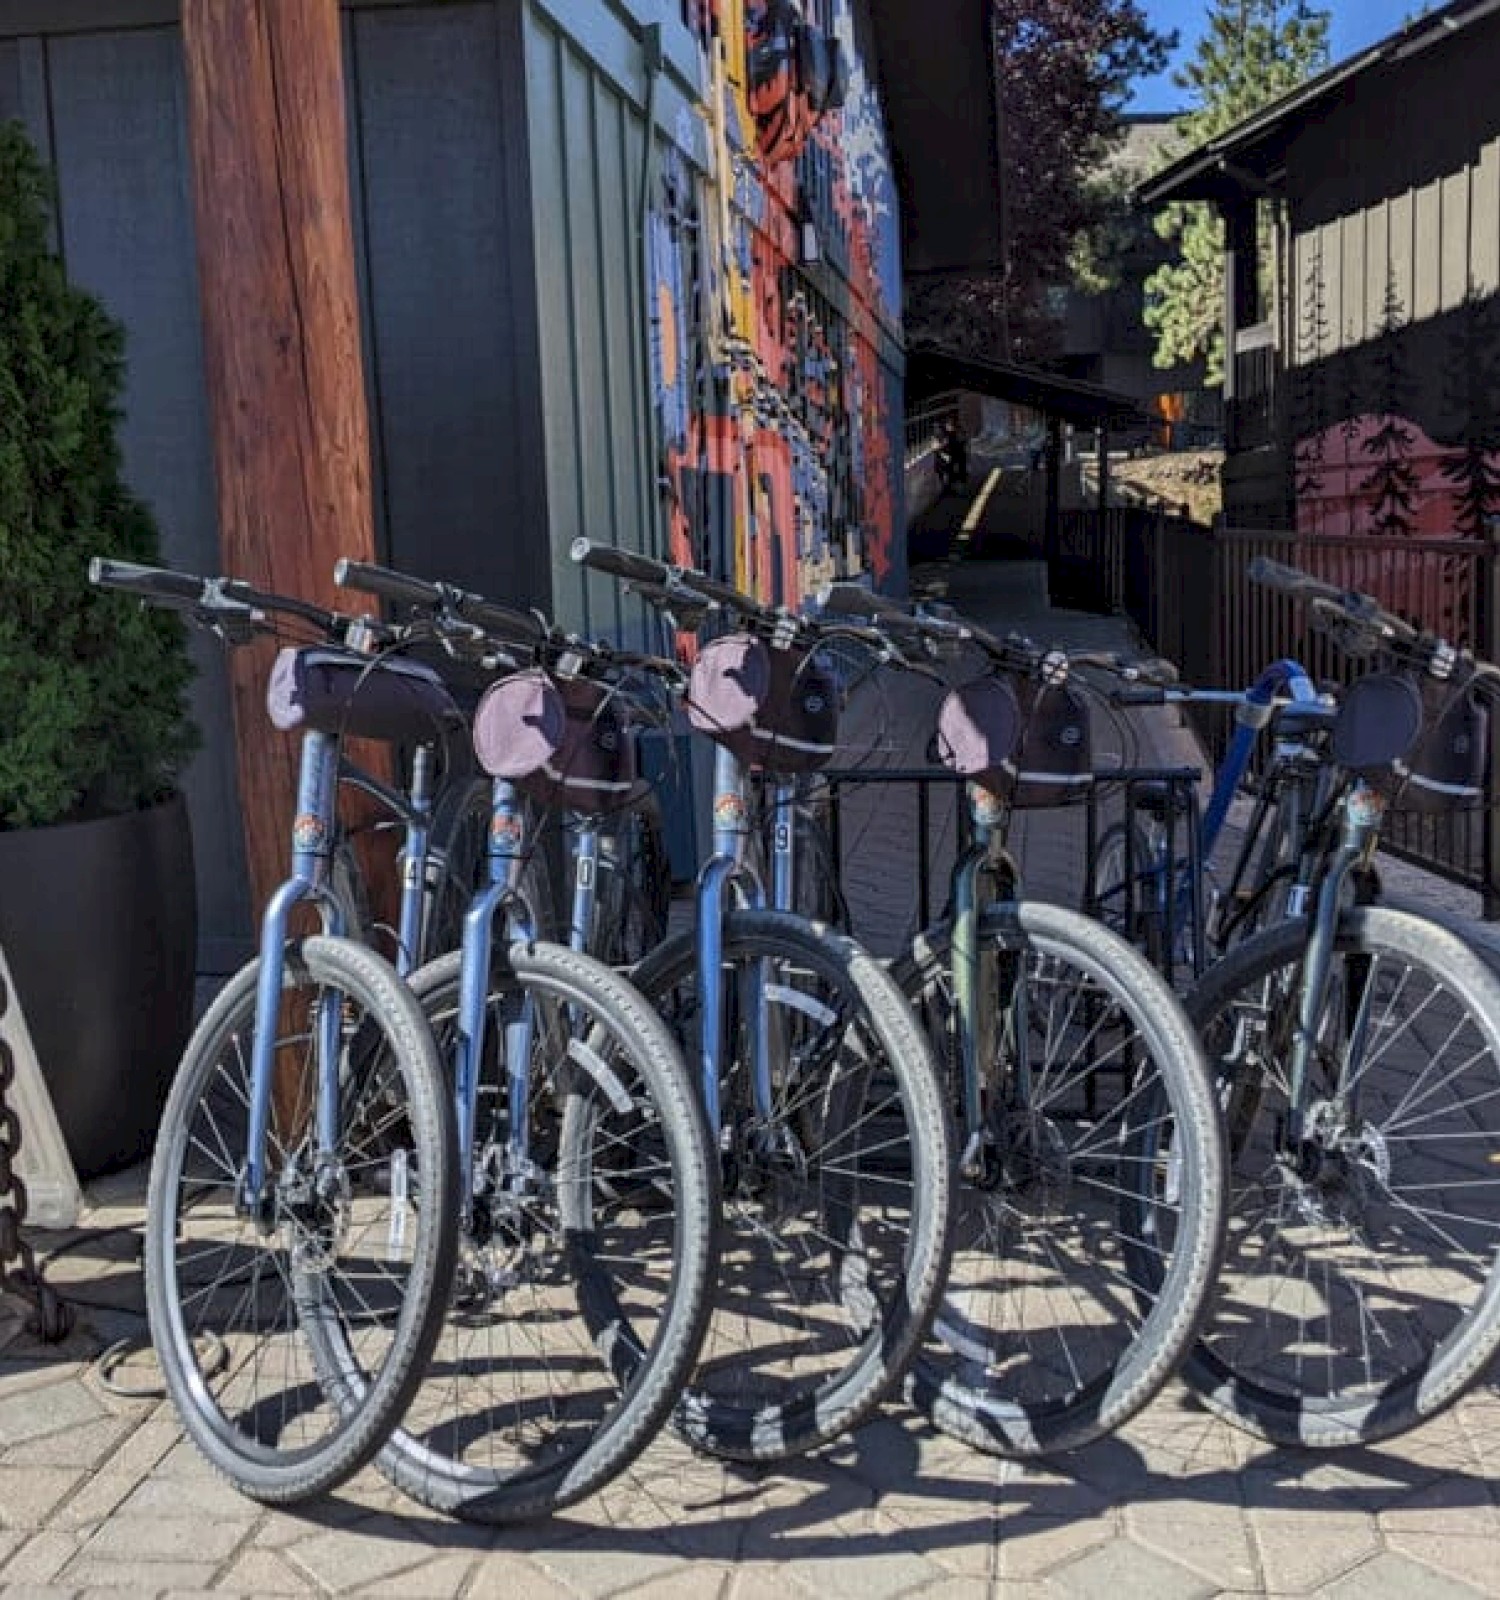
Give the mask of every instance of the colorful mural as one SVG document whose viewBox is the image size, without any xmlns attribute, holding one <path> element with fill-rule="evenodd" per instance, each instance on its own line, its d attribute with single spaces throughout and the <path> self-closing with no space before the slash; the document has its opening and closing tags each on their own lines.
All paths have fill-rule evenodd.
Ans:
<svg viewBox="0 0 1500 1600">
<path fill-rule="evenodd" d="M 1362 342 L 1351 326 L 1335 341 L 1328 324 L 1322 251 L 1313 251 L 1303 289 L 1298 365 L 1294 375 L 1296 445 L 1294 463 L 1298 531 L 1309 534 L 1480 537 L 1500 514 L 1500 297 L 1471 290 L 1459 307 L 1440 322 L 1413 326 L 1390 274 L 1372 337 Z"/>
<path fill-rule="evenodd" d="M 899 378 L 888 360 L 899 324 L 900 284 L 896 205 L 879 105 L 861 55 L 851 0 L 814 0 L 805 14 L 786 0 L 686 0 L 685 15 L 700 46 L 708 161 L 705 177 L 679 151 L 664 156 L 650 224 L 652 344 L 662 481 L 672 558 L 722 574 L 775 602 L 795 605 L 830 578 L 868 571 L 881 584 L 900 578 L 900 466 L 895 443 L 901 423 Z"/>
</svg>

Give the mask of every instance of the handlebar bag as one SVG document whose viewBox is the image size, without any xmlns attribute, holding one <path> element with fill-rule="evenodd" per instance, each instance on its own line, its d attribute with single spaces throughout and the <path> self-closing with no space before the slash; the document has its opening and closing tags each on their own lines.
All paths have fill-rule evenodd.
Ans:
<svg viewBox="0 0 1500 1600">
<path fill-rule="evenodd" d="M 1016 808 L 1044 808 L 1084 801 L 1094 778 L 1089 704 L 1083 694 L 1069 684 L 1049 684 L 1025 677 L 1015 686 L 1021 717 L 1020 744 L 1012 760 L 1003 767 L 1006 783 L 1000 789 Z"/>
<path fill-rule="evenodd" d="M 1343 692 L 1332 727 L 1329 746 L 1334 760 L 1384 793 L 1391 793 L 1401 782 L 1394 765 L 1410 754 L 1422 734 L 1425 712 L 1421 688 L 1411 676 L 1394 672 L 1373 672 L 1358 679 Z"/>
<path fill-rule="evenodd" d="M 271 667 L 266 694 L 267 713 L 273 725 L 284 731 L 306 730 L 393 743 L 423 743 L 448 732 L 461 715 L 443 680 L 432 668 L 397 657 L 372 657 L 343 649 L 319 646 L 282 648 Z"/>
<path fill-rule="evenodd" d="M 635 734 L 620 708 L 619 698 L 604 685 L 587 679 L 555 679 L 540 669 L 527 669 L 497 681 L 483 694 L 474 718 L 473 741 L 477 760 L 489 775 L 514 782 L 519 789 L 543 806 L 598 814 L 619 810 L 639 800 L 646 788 L 638 776 Z"/>
<path fill-rule="evenodd" d="M 802 647 L 775 648 L 752 634 L 738 632 L 711 641 L 701 649 L 690 676 L 687 707 L 690 724 L 726 747 L 746 766 L 759 766 L 784 775 L 815 770 L 830 761 L 836 748 L 839 709 L 836 685 L 812 652 Z"/>
<path fill-rule="evenodd" d="M 1014 755 L 1021 727 L 1021 709 L 1009 680 L 993 673 L 950 690 L 939 707 L 936 740 L 937 756 L 949 769 L 988 789 L 999 791 L 1010 787 L 1006 767 Z"/>
<path fill-rule="evenodd" d="M 1479 805 L 1484 800 L 1489 748 L 1489 710 L 1469 686 L 1457 690 L 1429 678 L 1422 685 L 1427 727 L 1409 756 L 1394 763 L 1394 772 L 1403 782 L 1397 801 L 1400 809 L 1432 814 Z"/>
</svg>

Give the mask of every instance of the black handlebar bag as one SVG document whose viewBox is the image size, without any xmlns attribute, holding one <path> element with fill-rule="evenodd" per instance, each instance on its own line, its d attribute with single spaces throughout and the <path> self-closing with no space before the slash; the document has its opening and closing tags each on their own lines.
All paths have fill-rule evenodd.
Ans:
<svg viewBox="0 0 1500 1600">
<path fill-rule="evenodd" d="M 541 805 L 595 815 L 616 811 L 638 802 L 650 787 L 639 778 L 635 731 L 608 687 L 588 679 L 554 679 L 541 669 L 527 669 L 497 681 L 485 692 L 474 715 L 473 740 L 476 757 L 487 774 L 508 780 Z"/>
<path fill-rule="evenodd" d="M 1334 759 L 1389 798 L 1399 810 L 1435 814 L 1481 803 L 1484 797 L 1489 737 L 1489 712 L 1470 686 L 1460 687 L 1398 671 L 1368 673 L 1344 690 L 1333 727 L 1330 746 Z"/>
<path fill-rule="evenodd" d="M 1395 763 L 1396 776 L 1404 780 L 1395 801 L 1399 809 L 1433 814 L 1478 806 L 1484 802 L 1489 750 L 1489 710 L 1471 687 L 1458 688 L 1427 678 L 1421 688 L 1426 714 L 1426 728 L 1409 756 Z"/>
<path fill-rule="evenodd" d="M 1083 694 L 1069 684 L 1050 684 L 1027 678 L 1016 686 L 1021 713 L 1021 741 L 1007 772 L 1010 782 L 1009 799 L 1016 808 L 1044 808 L 1084 801 L 1094 778 L 1089 704 Z"/>
<path fill-rule="evenodd" d="M 830 761 L 836 749 L 839 709 L 837 687 L 829 673 L 805 647 L 777 648 L 748 633 L 733 633 L 715 639 L 702 648 L 690 675 L 687 707 L 690 724 L 728 748 L 742 764 L 786 775 L 815 770 Z"/>
<path fill-rule="evenodd" d="M 1014 691 L 1006 678 L 992 674 L 948 691 L 939 709 L 935 745 L 938 756 L 949 769 L 996 793 L 1009 786 L 1006 767 L 1013 760 L 1021 724 L 1021 711 Z"/>
<path fill-rule="evenodd" d="M 274 726 L 284 731 L 307 730 L 390 743 L 424 743 L 451 731 L 461 714 L 445 683 L 431 667 L 397 657 L 373 657 L 333 647 L 287 647 L 279 652 L 269 675 L 266 698 L 267 713 Z"/>
</svg>

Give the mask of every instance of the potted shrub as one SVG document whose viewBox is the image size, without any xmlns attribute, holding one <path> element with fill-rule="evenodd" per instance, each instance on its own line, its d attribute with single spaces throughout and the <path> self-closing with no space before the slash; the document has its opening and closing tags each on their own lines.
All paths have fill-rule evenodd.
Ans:
<svg viewBox="0 0 1500 1600">
<path fill-rule="evenodd" d="M 93 298 L 70 285 L 50 239 L 50 178 L 17 124 L 0 124 L 0 937 L 74 1163 L 84 1177 L 124 1165 L 146 1154 L 191 1020 L 196 926 L 190 833 L 175 779 L 196 740 L 184 707 L 191 669 L 179 620 L 89 586 L 86 566 L 95 553 L 149 563 L 159 560 L 153 517 L 123 483 L 116 433 L 124 373 L 122 330 Z"/>
</svg>

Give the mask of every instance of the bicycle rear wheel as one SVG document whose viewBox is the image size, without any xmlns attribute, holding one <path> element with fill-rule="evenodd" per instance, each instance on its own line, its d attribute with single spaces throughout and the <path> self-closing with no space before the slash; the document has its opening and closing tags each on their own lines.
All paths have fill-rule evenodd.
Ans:
<svg viewBox="0 0 1500 1600">
<path fill-rule="evenodd" d="M 1324 1447 L 1375 1441 L 1410 1428 L 1456 1399 L 1500 1348 L 1500 981 L 1451 932 L 1400 912 L 1362 908 L 1340 918 L 1327 997 L 1315 1028 L 1304 1138 L 1294 1147 L 1289 1136 L 1289 1058 L 1308 929 L 1302 920 L 1268 930 L 1237 947 L 1188 996 L 1187 1011 L 1201 1032 L 1227 1110 L 1231 1168 L 1228 1246 L 1213 1308 L 1184 1374 L 1212 1410 L 1276 1443 Z"/>
<path fill-rule="evenodd" d="M 1198 1043 L 1170 989 L 1144 958 L 1108 929 L 1060 906 L 1025 902 L 994 908 L 980 923 L 982 1035 L 980 1078 L 982 1123 L 964 1153 L 951 1267 L 942 1307 L 907 1385 L 908 1396 L 938 1427 L 992 1454 L 1034 1456 L 1076 1448 L 1119 1427 L 1160 1391 L 1190 1347 L 1211 1288 L 1222 1236 L 1224 1157 L 1216 1104 Z M 947 1056 L 952 1103 L 963 1106 L 961 1058 L 954 1030 L 951 932 L 945 927 L 924 937 L 894 976 Z"/>
<path fill-rule="evenodd" d="M 684 1066 L 666 1029 L 629 985 L 596 961 L 556 945 L 517 945 L 496 960 L 488 992 L 489 1019 L 472 1148 L 474 1183 L 460 1235 L 456 1282 L 433 1356 L 401 1425 L 377 1460 L 382 1473 L 421 1503 L 470 1520 L 499 1524 L 547 1514 L 583 1498 L 625 1468 L 654 1436 L 675 1402 L 700 1342 L 714 1272 L 716 1185 L 707 1134 Z M 454 953 L 413 976 L 412 985 L 444 1048 L 451 1054 L 457 1031 L 462 955 Z M 528 1030 L 530 1079 L 528 1105 L 511 1106 L 506 1029 Z M 528 1153 L 518 1158 L 511 1136 L 517 1109 L 527 1118 Z"/>
<path fill-rule="evenodd" d="M 288 948 L 262 1213 L 247 1217 L 240 1204 L 247 1129 L 258 962 L 237 973 L 206 1013 L 189 1044 L 165 1110 L 148 1186 L 144 1282 L 152 1334 L 167 1387 L 188 1434 L 217 1470 L 246 1495 L 275 1504 L 305 1499 L 337 1485 L 373 1457 L 404 1408 L 434 1342 L 452 1269 L 456 1210 L 451 1113 L 441 1065 L 419 1006 L 379 956 L 348 941 L 312 937 Z M 332 1149 L 318 1149 L 314 1110 L 321 1075 L 339 1075 L 338 1138 Z M 323 1004 L 337 1008 L 339 1059 L 319 1061 L 317 1017 Z"/>
<path fill-rule="evenodd" d="M 742 1461 L 783 1459 L 830 1441 L 868 1415 L 905 1370 L 938 1301 L 946 1263 L 951 1199 L 951 1142 L 930 1047 L 883 968 L 854 942 L 785 913 L 737 910 L 726 917 L 721 971 L 727 1014 L 721 1082 L 722 1262 L 702 1355 L 677 1414 L 678 1429 L 695 1447 Z M 701 1059 L 697 938 L 688 935 L 661 946 L 634 974 L 636 982 L 693 1059 Z M 757 1109 L 752 1082 L 756 1030 L 765 1023 L 773 1099 L 767 1117 Z"/>
</svg>

